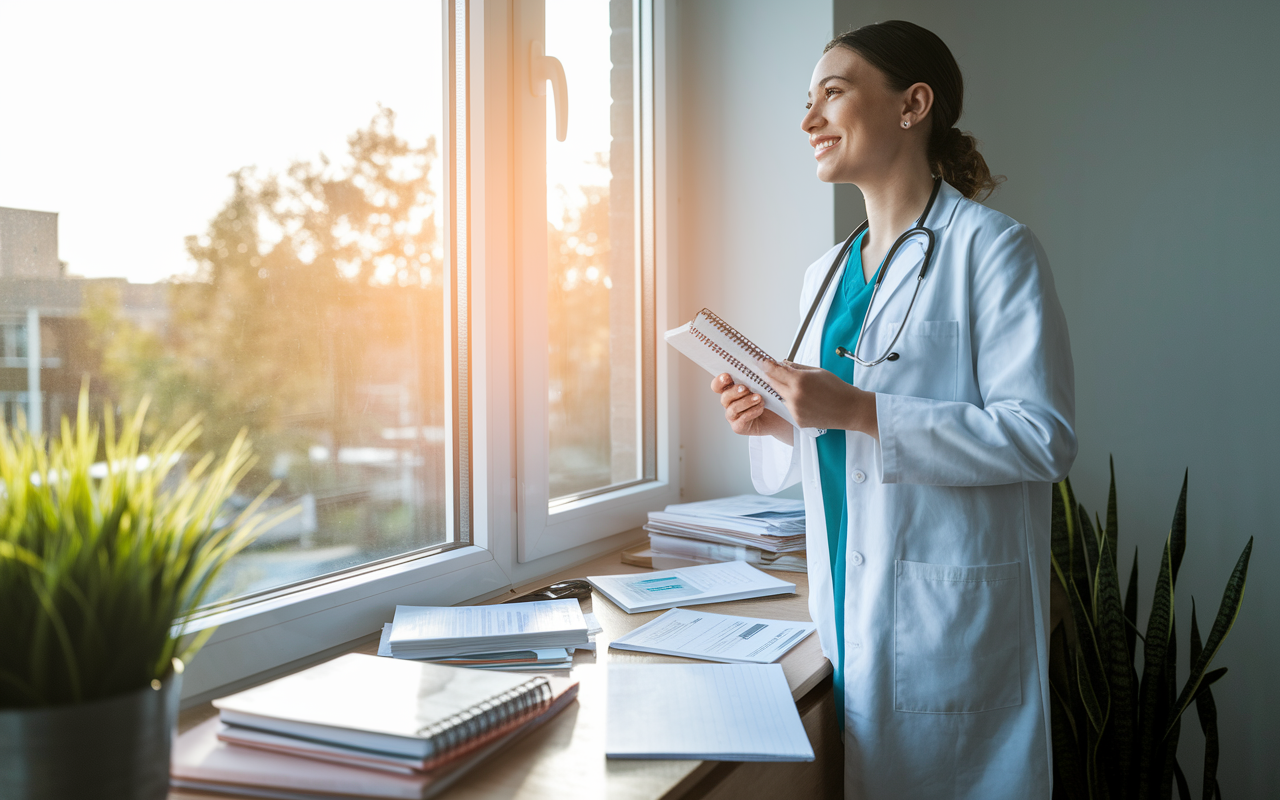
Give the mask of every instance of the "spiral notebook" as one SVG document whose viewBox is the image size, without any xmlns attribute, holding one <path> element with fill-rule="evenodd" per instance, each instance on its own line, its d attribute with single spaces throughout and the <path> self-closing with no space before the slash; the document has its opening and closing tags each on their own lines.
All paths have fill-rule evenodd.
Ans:
<svg viewBox="0 0 1280 800">
<path fill-rule="evenodd" d="M 533 712 L 552 701 L 552 691 L 546 678 L 352 654 L 212 702 L 224 723 L 307 740 L 420 759 L 437 759 L 515 718 Z"/>
<path fill-rule="evenodd" d="M 713 375 L 729 373 L 736 384 L 744 385 L 762 397 L 766 408 L 776 413 L 791 424 L 795 424 L 781 396 L 765 379 L 759 370 L 762 362 L 771 362 L 775 360 L 762 349 L 714 313 L 704 308 L 688 324 L 666 332 L 665 341 Z"/>
</svg>

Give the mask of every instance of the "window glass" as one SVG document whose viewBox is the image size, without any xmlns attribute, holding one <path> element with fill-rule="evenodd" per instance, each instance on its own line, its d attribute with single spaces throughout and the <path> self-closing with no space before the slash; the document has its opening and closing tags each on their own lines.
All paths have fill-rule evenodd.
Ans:
<svg viewBox="0 0 1280 800">
<path fill-rule="evenodd" d="M 566 141 L 556 140 L 556 112 L 553 92 L 547 92 L 547 224 L 549 292 L 549 496 L 553 501 L 644 478 L 639 326 L 641 315 L 639 268 L 636 74 L 632 0 L 545 0 L 545 52 L 562 61 L 569 89 L 570 111 Z"/>
<path fill-rule="evenodd" d="M 83 378 L 88 376 L 96 408 L 106 401 L 122 412 L 149 395 L 151 434 L 203 414 L 203 433 L 195 451 L 224 450 L 241 429 L 247 429 L 260 459 L 232 502 L 241 506 L 278 480 L 270 506 L 295 508 L 295 515 L 234 559 L 213 591 L 212 601 L 268 590 L 458 539 L 446 516 L 452 432 L 446 406 L 452 348 L 442 159 L 445 41 L 440 0 L 370 0 L 365 3 L 208 1 L 51 2 L 0 5 L 0 107 L 7 122 L 0 127 L 0 401 L 6 421 L 35 411 L 48 428 L 73 410 Z"/>
</svg>

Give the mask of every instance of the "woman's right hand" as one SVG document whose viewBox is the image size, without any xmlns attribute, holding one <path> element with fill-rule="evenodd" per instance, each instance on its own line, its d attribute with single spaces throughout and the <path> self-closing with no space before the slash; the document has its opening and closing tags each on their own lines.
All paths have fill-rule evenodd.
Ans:
<svg viewBox="0 0 1280 800">
<path fill-rule="evenodd" d="M 792 443 L 792 426 L 776 413 L 765 408 L 762 397 L 758 394 L 750 393 L 745 385 L 736 385 L 726 372 L 712 378 L 711 390 L 718 394 L 728 422 L 735 433 L 748 436 L 762 436 L 771 435 L 788 445 Z"/>
</svg>

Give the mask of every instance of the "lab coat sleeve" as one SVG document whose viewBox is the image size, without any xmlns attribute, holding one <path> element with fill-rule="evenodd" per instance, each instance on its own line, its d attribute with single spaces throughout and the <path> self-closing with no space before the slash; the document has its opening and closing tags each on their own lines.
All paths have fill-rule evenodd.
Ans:
<svg viewBox="0 0 1280 800">
<path fill-rule="evenodd" d="M 960 369 L 974 368 L 982 404 L 878 393 L 876 397 L 883 483 L 965 486 L 1007 484 L 1027 481 L 1056 482 L 1065 477 L 1077 452 L 1074 428 L 1074 376 L 1066 324 L 1042 247 L 1025 225 L 1016 225 L 1001 233 L 973 268 L 970 312 L 973 364 L 960 364 Z"/>
<path fill-rule="evenodd" d="M 799 454 L 794 446 L 784 444 L 771 436 L 751 437 L 749 444 L 752 482 L 757 492 L 766 495 L 772 495 L 799 482 L 801 478 Z M 796 431 L 795 436 L 801 436 Z"/>
</svg>

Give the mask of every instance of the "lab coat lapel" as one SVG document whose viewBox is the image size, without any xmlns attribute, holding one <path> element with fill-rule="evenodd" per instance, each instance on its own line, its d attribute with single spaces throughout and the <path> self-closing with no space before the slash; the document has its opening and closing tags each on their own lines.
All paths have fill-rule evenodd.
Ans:
<svg viewBox="0 0 1280 800">
<path fill-rule="evenodd" d="M 868 310 L 866 322 L 868 329 L 876 325 L 887 310 L 892 307 L 896 313 L 891 315 L 887 322 L 899 322 L 904 314 L 911 295 L 915 290 L 920 267 L 925 253 L 926 238 L 922 236 L 913 236 L 901 247 L 891 263 L 887 265 L 884 280 L 872 305 Z M 961 196 L 959 192 L 944 181 L 925 224 L 934 234 L 935 242 L 933 263 L 929 266 L 931 271 L 938 267 L 938 255 L 945 229 L 950 223 Z"/>
</svg>

